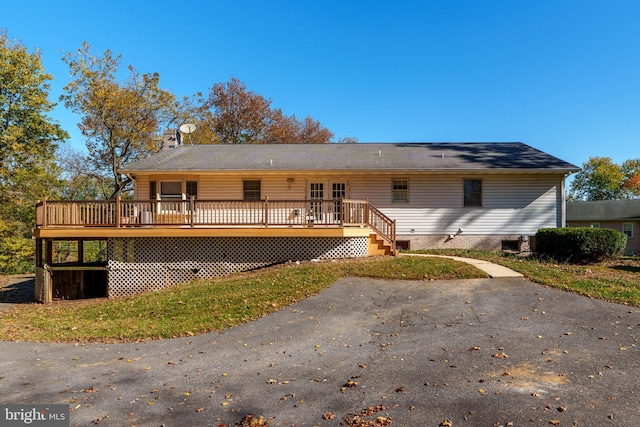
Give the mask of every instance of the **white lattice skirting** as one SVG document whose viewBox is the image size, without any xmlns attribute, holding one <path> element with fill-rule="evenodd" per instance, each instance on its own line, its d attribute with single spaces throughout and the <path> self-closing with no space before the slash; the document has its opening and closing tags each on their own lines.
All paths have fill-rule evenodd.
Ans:
<svg viewBox="0 0 640 427">
<path fill-rule="evenodd" d="M 215 237 L 179 238 L 109 238 L 108 247 L 107 291 L 108 297 L 118 297 L 156 290 L 195 279 L 223 276 L 231 273 L 250 270 L 278 263 L 297 260 L 350 258 L 368 256 L 368 241 L 366 237 L 344 237 L 322 238 L 294 237 L 270 238 L 250 237 Z"/>
</svg>

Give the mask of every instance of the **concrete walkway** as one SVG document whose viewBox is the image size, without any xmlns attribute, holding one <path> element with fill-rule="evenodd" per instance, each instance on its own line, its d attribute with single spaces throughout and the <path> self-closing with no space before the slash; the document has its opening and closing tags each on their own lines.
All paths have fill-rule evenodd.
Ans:
<svg viewBox="0 0 640 427">
<path fill-rule="evenodd" d="M 523 275 L 506 267 L 492 263 L 486 261 L 462 257 L 426 254 L 398 254 L 402 256 L 437 257 L 451 259 L 456 261 L 468 263 L 485 272 L 492 278 L 522 277 Z"/>
</svg>

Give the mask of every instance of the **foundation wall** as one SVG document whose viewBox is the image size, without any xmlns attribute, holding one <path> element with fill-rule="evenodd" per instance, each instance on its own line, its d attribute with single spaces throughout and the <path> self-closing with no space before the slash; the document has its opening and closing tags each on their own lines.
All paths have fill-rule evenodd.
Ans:
<svg viewBox="0 0 640 427">
<path fill-rule="evenodd" d="M 461 234 L 450 237 L 450 235 L 397 235 L 397 241 L 408 241 L 410 250 L 429 249 L 472 249 L 497 251 L 505 249 L 502 243 L 506 242 L 510 246 L 517 245 L 514 249 L 523 252 L 527 252 L 532 250 L 532 236 L 525 235 L 523 239 L 521 234 L 489 235 L 468 235 Z"/>
</svg>

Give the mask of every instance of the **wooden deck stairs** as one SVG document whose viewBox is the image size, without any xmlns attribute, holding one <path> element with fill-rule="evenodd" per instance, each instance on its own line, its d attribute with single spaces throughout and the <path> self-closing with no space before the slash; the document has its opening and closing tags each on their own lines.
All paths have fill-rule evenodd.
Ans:
<svg viewBox="0 0 640 427">
<path fill-rule="evenodd" d="M 375 233 L 370 233 L 369 237 L 368 250 L 368 256 L 378 256 L 393 255 L 393 249 L 391 244 L 384 239 L 380 237 Z"/>
</svg>

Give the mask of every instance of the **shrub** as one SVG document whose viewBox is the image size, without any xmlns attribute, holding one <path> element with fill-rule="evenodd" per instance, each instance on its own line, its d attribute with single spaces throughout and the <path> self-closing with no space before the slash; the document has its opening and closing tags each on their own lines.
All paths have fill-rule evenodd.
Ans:
<svg viewBox="0 0 640 427">
<path fill-rule="evenodd" d="M 583 263 L 593 263 L 617 256 L 626 248 L 627 235 L 615 230 L 603 228 L 599 229 L 593 228 L 547 228 L 539 230 L 536 234 L 537 251 L 541 254 L 552 258 L 560 262 Z"/>
</svg>

